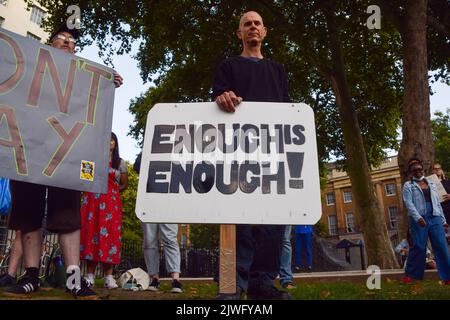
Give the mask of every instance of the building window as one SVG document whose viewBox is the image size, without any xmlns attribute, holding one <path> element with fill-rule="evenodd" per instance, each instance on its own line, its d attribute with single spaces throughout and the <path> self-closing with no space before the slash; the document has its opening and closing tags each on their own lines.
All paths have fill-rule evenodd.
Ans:
<svg viewBox="0 0 450 320">
<path fill-rule="evenodd" d="M 343 197 L 344 203 L 351 203 L 352 201 L 352 195 L 351 191 L 344 191 L 343 193 Z"/>
<path fill-rule="evenodd" d="M 0 26 L 1 28 L 5 20 L 4 18 L 0 16 Z"/>
<path fill-rule="evenodd" d="M 328 206 L 335 205 L 335 196 L 333 192 L 328 192 L 330 193 L 326 193 L 326 203 Z"/>
<path fill-rule="evenodd" d="M 41 38 L 29 32 L 27 32 L 27 37 L 40 42 L 41 40 Z"/>
<path fill-rule="evenodd" d="M 345 218 L 346 216 L 346 223 L 347 231 L 348 233 L 352 233 L 356 231 L 355 226 L 354 214 L 352 213 L 346 213 Z"/>
<path fill-rule="evenodd" d="M 43 18 L 44 18 L 45 12 L 41 9 L 35 6 L 32 9 L 31 13 L 30 20 L 40 26 L 41 26 Z"/>
<path fill-rule="evenodd" d="M 395 183 L 389 183 L 385 184 L 385 190 L 386 196 L 395 196 L 396 194 L 396 187 Z"/>
<path fill-rule="evenodd" d="M 389 225 L 391 229 L 396 229 L 397 227 L 397 210 L 398 212 L 397 206 L 390 206 L 389 208 L 388 206 L 389 218 Z"/>
<path fill-rule="evenodd" d="M 329 235 L 336 235 L 338 234 L 337 223 L 337 216 L 335 215 L 329 215 L 328 217 Z"/>
</svg>

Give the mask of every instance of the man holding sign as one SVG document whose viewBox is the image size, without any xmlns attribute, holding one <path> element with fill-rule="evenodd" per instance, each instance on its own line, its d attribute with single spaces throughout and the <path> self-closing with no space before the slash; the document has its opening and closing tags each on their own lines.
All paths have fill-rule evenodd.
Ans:
<svg viewBox="0 0 450 320">
<path fill-rule="evenodd" d="M 27 294 L 38 291 L 40 286 L 39 279 L 39 261 L 42 243 L 41 227 L 47 203 L 47 213 L 46 217 L 47 229 L 51 232 L 57 233 L 67 269 L 67 277 L 73 276 L 77 278 L 72 286 L 67 288 L 75 297 L 88 298 L 97 296 L 94 292 L 90 290 L 80 276 L 79 260 L 80 250 L 80 191 L 66 189 L 54 187 L 47 187 L 43 185 L 11 180 L 12 200 L 12 210 L 9 225 L 10 229 L 21 230 L 26 273 L 15 286 L 9 288 L 6 292 L 12 295 L 18 295 Z M 71 54 L 75 53 L 75 43 L 79 35 L 78 29 L 68 29 L 64 23 L 60 28 L 53 32 L 50 38 L 50 45 L 55 48 Z M 116 87 L 122 85 L 122 77 L 115 73 L 114 80 Z"/>
<path fill-rule="evenodd" d="M 237 37 L 242 40 L 243 48 L 241 55 L 224 60 L 218 67 L 214 80 L 213 89 L 213 99 L 223 111 L 232 113 L 236 111 L 236 107 L 243 101 L 272 102 L 289 102 L 287 77 L 283 67 L 277 62 L 263 58 L 261 51 L 261 45 L 267 33 L 261 17 L 257 12 L 249 11 L 242 15 L 237 32 Z M 279 271 L 281 244 L 285 226 L 279 225 L 236 225 L 236 250 L 237 290 L 234 298 L 239 299 L 242 293 L 246 290 L 250 299 L 290 299 L 290 295 L 286 292 L 276 289 L 273 282 Z"/>
</svg>

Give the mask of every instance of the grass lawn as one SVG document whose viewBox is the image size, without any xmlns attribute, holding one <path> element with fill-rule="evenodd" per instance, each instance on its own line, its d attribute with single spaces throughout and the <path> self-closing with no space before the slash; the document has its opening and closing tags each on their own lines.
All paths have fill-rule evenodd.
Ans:
<svg viewBox="0 0 450 320">
<path fill-rule="evenodd" d="M 365 280 L 358 279 L 334 280 L 333 279 L 309 282 L 305 279 L 298 279 L 297 288 L 289 291 L 295 300 L 410 300 L 414 299 L 427 300 L 450 300 L 450 286 L 441 285 L 435 278 L 413 283 L 406 285 L 402 283 L 399 279 L 392 279 L 384 276 L 381 285 L 381 289 L 371 290 L 367 289 Z M 136 292 L 119 289 L 109 290 L 102 288 L 102 280 L 97 281 L 95 290 L 98 294 L 100 300 L 208 300 L 214 300 L 219 286 L 212 282 L 183 281 L 184 288 L 184 292 L 180 294 L 176 294 L 170 293 L 170 281 L 162 281 L 160 292 L 149 292 L 151 291 Z M 35 293 L 30 296 L 18 298 L 16 297 L 10 297 L 4 294 L 4 288 L 0 288 L 0 300 L 10 299 L 57 300 L 57 299 L 70 300 L 74 298 L 70 295 L 65 293 L 64 289 L 47 288 L 43 287 L 40 292 Z"/>
<path fill-rule="evenodd" d="M 303 284 L 299 284 L 295 290 L 291 290 L 291 294 L 295 300 L 413 300 L 417 299 L 422 300 L 445 300 L 450 299 L 450 286 L 441 285 L 438 281 L 434 279 L 417 282 L 406 285 L 400 281 L 387 278 L 381 282 L 381 289 L 368 290 L 365 282 L 360 283 L 350 282 L 342 282 Z"/>
</svg>

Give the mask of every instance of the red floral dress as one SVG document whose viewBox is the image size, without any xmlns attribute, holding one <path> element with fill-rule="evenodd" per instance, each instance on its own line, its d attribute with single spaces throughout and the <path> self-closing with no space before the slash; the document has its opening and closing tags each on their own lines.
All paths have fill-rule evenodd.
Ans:
<svg viewBox="0 0 450 320">
<path fill-rule="evenodd" d="M 117 169 L 113 169 L 110 164 L 108 178 L 108 190 L 107 194 L 102 194 L 86 192 L 82 196 L 81 219 L 80 244 L 80 259 L 88 260 L 113 264 L 120 264 L 122 225 L 122 207 L 119 189 L 119 184 L 116 179 L 116 175 Z"/>
</svg>

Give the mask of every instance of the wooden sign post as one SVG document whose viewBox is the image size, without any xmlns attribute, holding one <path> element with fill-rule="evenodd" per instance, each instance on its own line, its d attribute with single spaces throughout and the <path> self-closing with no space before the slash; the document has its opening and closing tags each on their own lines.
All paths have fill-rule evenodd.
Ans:
<svg viewBox="0 0 450 320">
<path fill-rule="evenodd" d="M 219 276 L 219 294 L 232 294 L 236 293 L 236 225 L 220 225 L 220 256 L 219 261 L 220 265 Z"/>
</svg>

